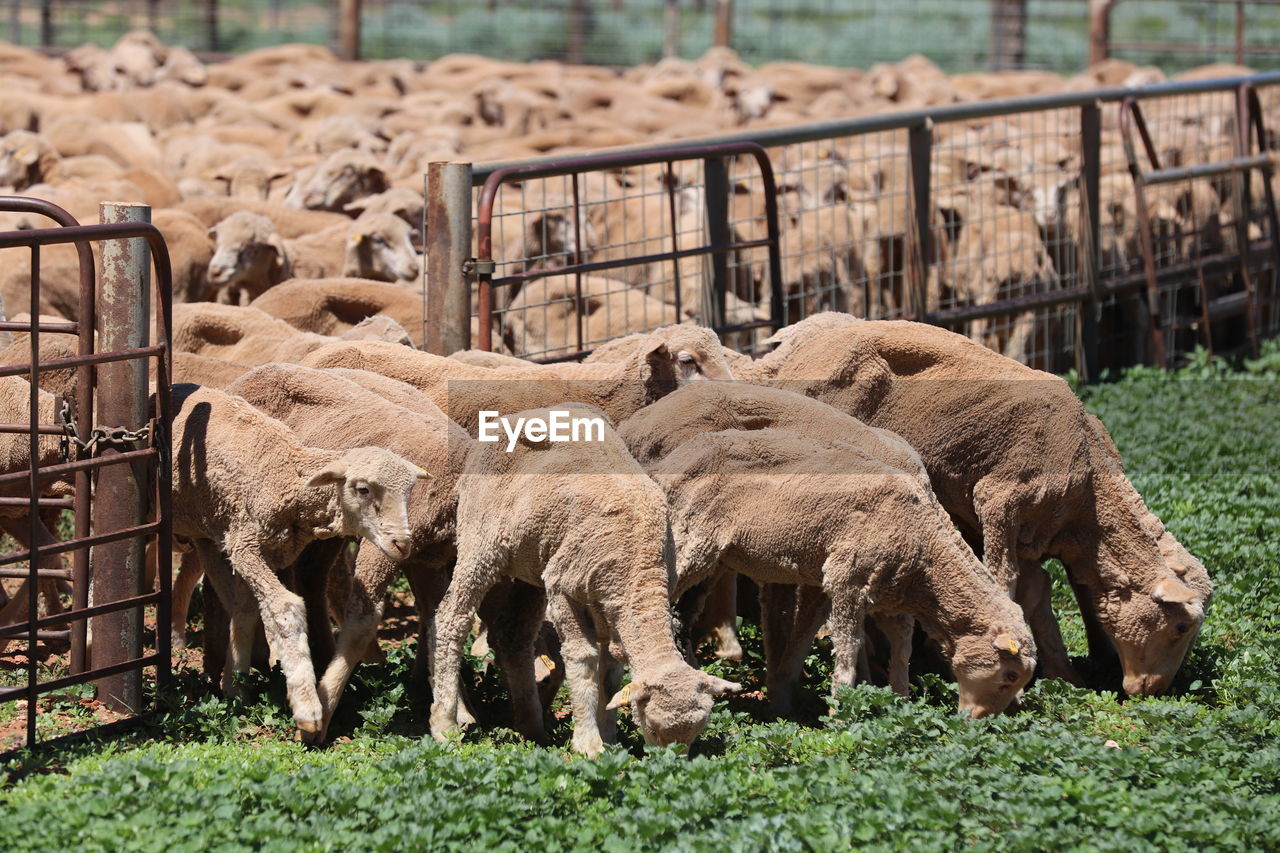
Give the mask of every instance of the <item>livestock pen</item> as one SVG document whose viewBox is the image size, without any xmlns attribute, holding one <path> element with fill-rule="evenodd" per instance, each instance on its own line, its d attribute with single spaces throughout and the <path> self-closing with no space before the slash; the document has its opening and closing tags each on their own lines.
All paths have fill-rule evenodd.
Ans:
<svg viewBox="0 0 1280 853">
<path fill-rule="evenodd" d="M 1184 358 L 1197 347 L 1228 352 L 1280 331 L 1273 159 L 1276 142 L 1264 119 L 1280 97 L 1280 73 L 1238 76 L 964 104 L 623 149 L 636 163 L 593 163 L 591 155 L 471 166 L 471 182 L 484 190 L 439 208 L 425 235 L 438 289 L 477 287 L 471 304 L 481 347 L 497 339 L 516 355 L 557 359 L 583 354 L 619 330 L 638 331 L 691 317 L 720 327 L 788 324 L 819 310 L 844 310 L 873 319 L 911 318 L 946 325 L 1033 367 L 1094 377 L 1107 368 Z M 716 155 L 710 146 L 755 143 L 768 151 L 772 174 L 766 180 L 755 159 Z M 493 235 L 471 264 L 457 256 L 479 226 Z M 778 216 L 780 269 L 771 270 L 768 248 L 769 210 Z M 637 301 L 629 287 L 642 279 L 648 301 Z M 748 350 L 759 341 L 739 335 L 735 341 Z"/>
</svg>

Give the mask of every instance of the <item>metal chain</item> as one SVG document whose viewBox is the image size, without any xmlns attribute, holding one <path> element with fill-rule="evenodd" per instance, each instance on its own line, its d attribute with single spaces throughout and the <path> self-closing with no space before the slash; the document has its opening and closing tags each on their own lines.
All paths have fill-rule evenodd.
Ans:
<svg viewBox="0 0 1280 853">
<path fill-rule="evenodd" d="M 61 442 L 61 454 L 64 461 L 70 461 L 70 445 L 73 444 L 89 457 L 94 456 L 104 446 L 124 446 L 132 443 L 149 441 L 152 434 L 151 423 L 136 430 L 130 430 L 123 427 L 96 427 L 91 430 L 87 439 L 82 438 L 74 417 L 68 400 L 64 400 L 60 416 L 64 423 L 65 432 Z"/>
</svg>

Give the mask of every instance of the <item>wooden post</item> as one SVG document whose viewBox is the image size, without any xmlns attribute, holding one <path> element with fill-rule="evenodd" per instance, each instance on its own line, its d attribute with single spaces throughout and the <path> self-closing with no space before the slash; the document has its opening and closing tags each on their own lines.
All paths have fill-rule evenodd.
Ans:
<svg viewBox="0 0 1280 853">
<path fill-rule="evenodd" d="M 361 0 L 341 0 L 339 11 L 339 58 L 345 61 L 357 61 L 360 57 L 361 21 Z"/>
<path fill-rule="evenodd" d="M 732 47 L 732 32 L 733 0 L 717 0 L 715 9 L 714 36 L 713 44 L 718 47 Z"/>
<path fill-rule="evenodd" d="M 993 71 L 1022 69 L 1025 63 L 1026 19 L 1027 15 L 1026 0 L 991 0 L 988 66 Z"/>
<path fill-rule="evenodd" d="M 1109 54 L 1110 30 L 1110 15 L 1116 0 L 1090 0 L 1089 11 L 1089 52 L 1088 61 L 1089 65 L 1094 65 L 1108 58 Z"/>
<path fill-rule="evenodd" d="M 679 52 L 679 17 L 678 0 L 666 0 L 664 14 L 664 57 L 676 57 Z"/>
</svg>

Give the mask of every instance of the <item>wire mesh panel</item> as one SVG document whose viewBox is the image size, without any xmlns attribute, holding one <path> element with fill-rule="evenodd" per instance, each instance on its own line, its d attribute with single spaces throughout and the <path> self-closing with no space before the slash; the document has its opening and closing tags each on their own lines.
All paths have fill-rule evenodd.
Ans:
<svg viewBox="0 0 1280 853">
<path fill-rule="evenodd" d="M 740 145 L 673 148 L 656 155 L 570 158 L 532 169 L 515 168 L 491 172 L 478 197 L 477 252 L 482 277 L 474 308 L 480 345 L 542 360 L 580 356 L 609 339 L 674 323 L 700 322 L 747 342 L 777 323 L 777 223 L 773 177 L 767 159 L 759 146 Z M 759 204 L 755 211 L 742 208 L 740 187 L 752 194 L 746 163 L 754 164 Z"/>
</svg>

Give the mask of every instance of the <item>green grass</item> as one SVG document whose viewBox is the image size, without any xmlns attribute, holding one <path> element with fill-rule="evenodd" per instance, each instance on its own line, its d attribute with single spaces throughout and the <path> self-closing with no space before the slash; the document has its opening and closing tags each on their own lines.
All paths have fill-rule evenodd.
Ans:
<svg viewBox="0 0 1280 853">
<path fill-rule="evenodd" d="M 754 700 L 739 698 L 718 706 L 708 731 L 687 758 L 671 750 L 644 750 L 628 723 L 623 746 L 594 762 L 573 756 L 566 747 L 536 748 L 493 726 L 442 746 L 424 736 L 425 696 L 406 680 L 412 647 L 393 650 L 387 665 L 361 666 L 336 726 L 340 742 L 317 751 L 292 743 L 279 677 L 254 679 L 259 698 L 247 706 L 224 702 L 194 673 L 181 674 L 169 713 L 144 737 L 16 757 L 11 784 L 0 793 L 0 831 L 34 849 L 532 849 L 831 850 L 858 846 L 876 849 L 1275 849 L 1280 846 L 1280 491 L 1280 346 L 1271 344 L 1264 358 L 1243 368 L 1201 358 L 1175 374 L 1139 369 L 1084 392 L 1086 402 L 1110 427 L 1137 487 L 1180 539 L 1207 563 L 1218 588 L 1199 641 L 1169 697 L 1129 701 L 1048 681 L 1032 686 L 1022 712 L 974 722 L 955 713 L 955 688 L 930 675 L 918 676 L 912 701 L 866 686 L 843 695 L 833 717 L 820 712 L 829 660 L 820 652 L 810 659 L 808 714 L 795 721 L 770 721 Z M 759 678 L 757 637 L 747 629 L 748 663 L 721 669 L 735 676 Z M 502 695 L 487 676 L 478 698 L 500 715 Z M 1079 655 L 1085 645 L 1062 600 L 1068 640 Z M 563 745 L 570 725 L 562 720 L 553 733 Z"/>
</svg>

